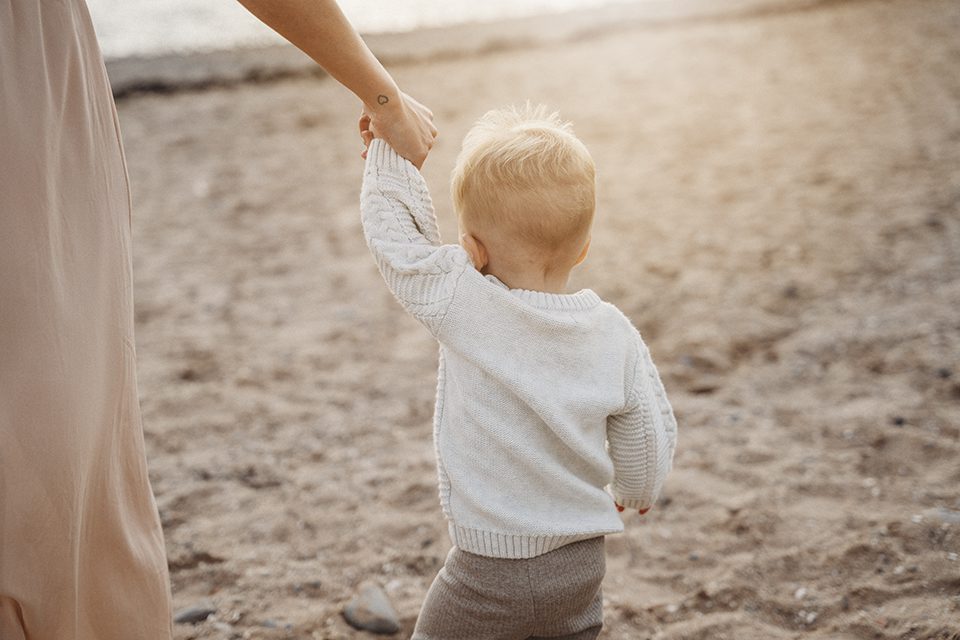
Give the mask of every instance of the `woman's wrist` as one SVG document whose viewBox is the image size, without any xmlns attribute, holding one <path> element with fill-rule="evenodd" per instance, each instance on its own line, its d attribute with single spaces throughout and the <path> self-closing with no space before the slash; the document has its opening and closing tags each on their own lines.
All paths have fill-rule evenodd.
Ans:
<svg viewBox="0 0 960 640">
<path fill-rule="evenodd" d="M 400 90 L 395 84 L 378 90 L 363 101 L 365 112 L 375 119 L 380 116 L 392 113 L 396 113 L 398 109 L 402 108 L 402 99 Z"/>
</svg>

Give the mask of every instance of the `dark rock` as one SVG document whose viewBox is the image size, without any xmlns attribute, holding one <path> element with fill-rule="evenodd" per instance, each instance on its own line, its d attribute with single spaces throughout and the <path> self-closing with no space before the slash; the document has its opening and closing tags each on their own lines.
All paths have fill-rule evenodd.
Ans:
<svg viewBox="0 0 960 640">
<path fill-rule="evenodd" d="M 899 427 L 903 426 L 906 422 L 905 418 L 901 416 L 896 416 L 892 418 L 892 424 Z"/>
<path fill-rule="evenodd" d="M 175 614 L 174 618 L 174 622 L 178 624 L 195 624 L 203 621 L 216 612 L 215 608 L 208 605 L 196 605 L 182 610 Z"/>
<path fill-rule="evenodd" d="M 381 634 L 392 634 L 398 632 L 400 628 L 397 614 L 393 608 L 386 594 L 379 585 L 371 581 L 367 581 L 360 585 L 359 592 L 344 608 L 343 614 L 348 623 L 355 628 Z"/>
<path fill-rule="evenodd" d="M 942 379 L 948 379 L 952 377 L 953 373 L 950 368 L 944 367 L 937 370 L 937 376 Z"/>
</svg>

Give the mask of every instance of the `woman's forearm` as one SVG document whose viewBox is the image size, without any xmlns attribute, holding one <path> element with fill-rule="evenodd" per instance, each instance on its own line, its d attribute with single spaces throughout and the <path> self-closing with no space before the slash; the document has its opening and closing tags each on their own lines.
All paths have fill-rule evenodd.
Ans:
<svg viewBox="0 0 960 640">
<path fill-rule="evenodd" d="M 391 102 L 400 102 L 400 91 L 390 75 L 368 48 L 344 15 L 335 0 L 238 0 L 244 6 L 261 20 L 312 58 L 334 78 L 358 96 L 369 112 L 375 112 Z"/>
<path fill-rule="evenodd" d="M 394 80 L 368 48 L 344 15 L 335 0 L 238 0 L 261 20 L 311 57 L 335 79 L 359 97 L 364 106 L 360 124 L 387 141 L 393 148 L 420 168 L 432 145 L 437 133 L 430 110 L 400 91 Z"/>
</svg>

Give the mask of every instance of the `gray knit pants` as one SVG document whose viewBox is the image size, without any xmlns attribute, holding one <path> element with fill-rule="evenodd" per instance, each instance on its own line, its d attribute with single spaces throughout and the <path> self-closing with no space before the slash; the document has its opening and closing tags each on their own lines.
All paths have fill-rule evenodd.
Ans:
<svg viewBox="0 0 960 640">
<path fill-rule="evenodd" d="M 568 640 L 591 640 L 597 637 L 602 627 L 602 596 L 601 585 L 605 572 L 604 536 L 600 536 L 568 544 L 545 554 L 529 559 L 505 559 L 480 556 L 463 551 L 454 545 L 428 591 L 411 640 L 538 640 L 546 638 Z"/>
</svg>

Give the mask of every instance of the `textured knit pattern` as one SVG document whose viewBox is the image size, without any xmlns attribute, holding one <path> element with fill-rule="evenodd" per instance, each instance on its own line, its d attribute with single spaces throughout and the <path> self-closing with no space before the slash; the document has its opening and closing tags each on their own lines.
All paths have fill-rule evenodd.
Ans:
<svg viewBox="0 0 960 640">
<path fill-rule="evenodd" d="M 425 183 L 418 171 L 380 139 L 369 147 L 361 198 L 361 215 L 366 241 L 389 288 L 408 312 L 424 324 L 441 344 L 434 431 L 441 504 L 453 543 L 470 553 L 503 558 L 532 558 L 572 542 L 624 530 L 610 493 L 623 506 L 645 509 L 653 504 L 669 471 L 676 442 L 676 422 L 648 350 L 627 317 L 588 289 L 568 295 L 510 289 L 492 276 L 484 276 L 474 269 L 466 252 L 459 245 L 441 245 L 433 208 Z"/>
<path fill-rule="evenodd" d="M 486 557 L 467 553 L 456 547 L 451 548 L 445 563 L 429 588 L 411 640 L 506 640 L 550 638 L 554 640 L 592 640 L 600 634 L 603 620 L 601 585 L 605 572 L 604 537 L 598 537 L 573 543 L 534 558 L 518 560 Z"/>
</svg>

